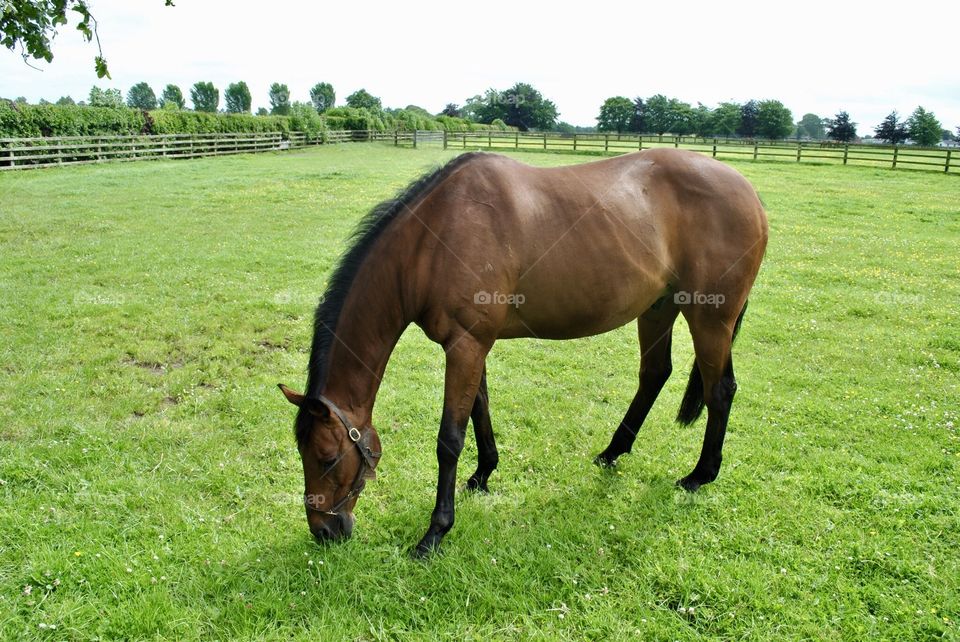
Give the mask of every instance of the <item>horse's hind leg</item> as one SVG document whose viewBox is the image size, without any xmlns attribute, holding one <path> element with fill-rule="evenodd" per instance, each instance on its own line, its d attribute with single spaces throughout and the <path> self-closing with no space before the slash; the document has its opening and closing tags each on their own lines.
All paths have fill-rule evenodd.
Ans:
<svg viewBox="0 0 960 642">
<path fill-rule="evenodd" d="M 476 471 L 468 480 L 467 485 L 468 489 L 488 492 L 487 482 L 490 475 L 496 468 L 498 463 L 498 454 L 489 413 L 489 400 L 487 386 L 485 367 L 476 398 L 471 412 L 471 416 L 478 449 L 478 465 Z"/>
<path fill-rule="evenodd" d="M 732 403 L 737 387 L 734 375 L 731 351 L 735 318 L 722 320 L 719 316 L 692 313 L 687 318 L 693 338 L 696 362 L 702 377 L 703 397 L 708 413 L 707 425 L 700 457 L 692 472 L 676 483 L 689 491 L 695 491 L 702 485 L 714 481 L 719 473 L 722 457 L 722 449 Z"/>
<path fill-rule="evenodd" d="M 660 300 L 638 319 L 638 331 L 641 349 L 640 380 L 639 387 L 623 419 L 616 430 L 607 448 L 595 458 L 594 463 L 606 467 L 614 465 L 620 455 L 630 452 L 637 434 L 657 397 L 672 371 L 671 352 L 673 326 L 679 310 L 670 296 Z"/>
</svg>

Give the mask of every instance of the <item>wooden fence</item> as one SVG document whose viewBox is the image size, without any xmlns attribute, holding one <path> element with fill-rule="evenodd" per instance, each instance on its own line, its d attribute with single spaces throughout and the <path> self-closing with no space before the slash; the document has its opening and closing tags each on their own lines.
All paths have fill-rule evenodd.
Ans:
<svg viewBox="0 0 960 642">
<path fill-rule="evenodd" d="M 935 147 L 897 146 L 801 141 L 769 141 L 738 139 L 706 138 L 687 136 L 643 136 L 623 134 L 576 134 L 484 131 L 480 132 L 449 132 L 444 136 L 444 148 L 609 153 L 614 154 L 660 147 L 671 147 L 692 150 L 723 159 L 750 158 L 754 160 L 813 161 L 824 163 L 851 164 L 894 168 L 911 168 L 960 174 L 960 149 Z"/>
<path fill-rule="evenodd" d="M 464 132 L 420 131 L 328 131 L 320 138 L 310 138 L 302 132 L 191 134 L 140 136 L 101 136 L 0 139 L 0 170 L 23 169 L 63 165 L 162 158 L 172 159 L 295 149 L 311 145 L 367 141 L 380 141 L 408 147 L 436 146 L 445 149 L 515 150 L 613 154 L 660 147 L 684 148 L 724 159 L 749 158 L 755 160 L 802 161 L 898 168 L 903 167 L 960 174 L 959 149 L 872 145 L 848 145 L 826 142 L 791 141 L 762 141 L 684 136 L 642 136 L 623 134 L 577 134 L 486 131 Z"/>
<path fill-rule="evenodd" d="M 124 136 L 82 136 L 0 139 L 0 170 L 23 169 L 65 165 L 164 158 L 174 159 L 294 149 L 317 144 L 380 140 L 392 141 L 401 145 L 401 138 L 395 139 L 393 132 L 345 131 L 329 131 L 321 138 L 310 138 L 302 132 L 289 132 L 194 134 Z"/>
</svg>

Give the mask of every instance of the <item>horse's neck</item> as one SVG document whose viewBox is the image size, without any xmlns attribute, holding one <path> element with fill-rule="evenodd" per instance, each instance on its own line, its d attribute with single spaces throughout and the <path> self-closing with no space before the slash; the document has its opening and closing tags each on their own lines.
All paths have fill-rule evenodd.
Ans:
<svg viewBox="0 0 960 642">
<path fill-rule="evenodd" d="M 365 422 L 369 421 L 377 392 L 389 358 L 402 333 L 411 320 L 397 287 L 397 276 L 401 258 L 395 255 L 371 257 L 358 270 L 345 301 L 338 320 L 330 350 L 324 394 L 358 413 Z"/>
</svg>

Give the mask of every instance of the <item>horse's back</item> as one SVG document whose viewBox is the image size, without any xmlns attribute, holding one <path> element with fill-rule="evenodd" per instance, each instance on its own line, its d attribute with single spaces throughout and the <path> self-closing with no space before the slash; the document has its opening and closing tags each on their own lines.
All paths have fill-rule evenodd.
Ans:
<svg viewBox="0 0 960 642">
<path fill-rule="evenodd" d="M 659 298 L 675 290 L 699 291 L 723 285 L 709 280 L 747 279 L 751 285 L 760 261 L 750 251 L 766 244 L 766 219 L 753 187 L 735 170 L 703 155 L 672 149 L 654 149 L 574 166 L 535 168 L 500 155 L 482 154 L 461 167 L 438 195 L 434 204 L 442 209 L 459 208 L 459 215 L 443 224 L 442 241 L 457 253 L 457 266 L 471 267 L 477 292 L 510 294 L 500 311 L 503 327 L 498 336 L 537 336 L 554 339 L 588 335 L 613 329 L 639 316 Z"/>
</svg>

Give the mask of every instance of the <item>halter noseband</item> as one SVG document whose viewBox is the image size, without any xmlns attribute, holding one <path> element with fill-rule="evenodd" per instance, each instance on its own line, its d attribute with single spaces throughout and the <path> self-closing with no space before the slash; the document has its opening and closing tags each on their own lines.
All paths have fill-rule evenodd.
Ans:
<svg viewBox="0 0 960 642">
<path fill-rule="evenodd" d="M 370 445 L 370 431 L 362 432 L 353 425 L 342 410 L 329 399 L 319 394 L 316 399 L 325 404 L 339 419 L 347 430 L 348 436 L 361 455 L 361 463 L 349 492 L 328 510 L 321 509 L 313 506 L 304 495 L 304 504 L 308 510 L 317 513 L 336 516 L 349 501 L 360 494 L 365 486 L 367 469 L 373 471 L 382 453 L 373 451 Z M 346 453 L 342 453 L 330 467 L 337 465 Z"/>
</svg>

